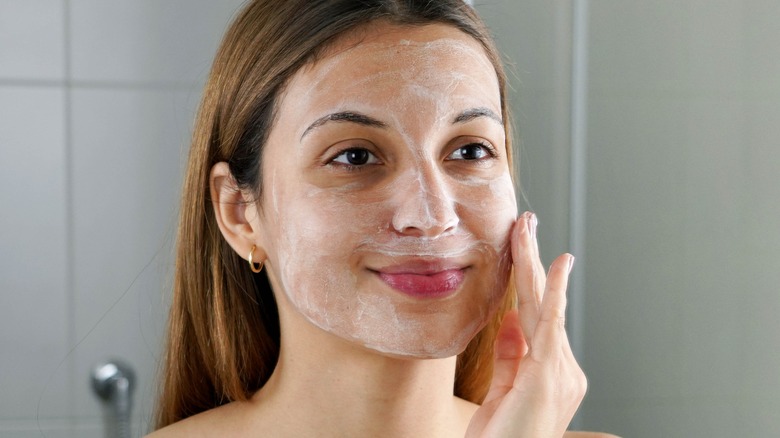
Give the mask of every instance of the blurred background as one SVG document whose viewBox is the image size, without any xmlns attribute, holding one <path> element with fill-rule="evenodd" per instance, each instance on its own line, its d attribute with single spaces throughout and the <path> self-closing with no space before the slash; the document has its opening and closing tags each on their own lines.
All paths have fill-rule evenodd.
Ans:
<svg viewBox="0 0 780 438">
<path fill-rule="evenodd" d="M 639 2 L 620 0 L 476 0 L 476 6 L 493 31 L 509 65 L 524 209 L 537 211 L 544 261 L 568 250 L 578 256 L 570 294 L 569 331 L 591 386 L 574 426 L 632 437 L 772 436 L 780 434 L 780 124 L 780 3 L 774 0 L 659 0 Z M 90 369 L 108 358 L 121 358 L 135 369 L 133 437 L 148 431 L 156 386 L 154 381 L 170 295 L 172 257 L 181 173 L 200 92 L 219 40 L 241 1 L 0 0 L 0 359 L 0 437 L 102 437 L 104 411 L 90 387 Z"/>
</svg>

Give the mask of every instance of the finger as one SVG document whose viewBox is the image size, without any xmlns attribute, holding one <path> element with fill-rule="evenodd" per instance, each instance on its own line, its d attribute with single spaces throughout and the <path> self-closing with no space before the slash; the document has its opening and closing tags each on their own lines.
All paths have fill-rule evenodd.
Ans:
<svg viewBox="0 0 780 438">
<path fill-rule="evenodd" d="M 505 404 L 507 394 L 512 390 L 522 359 L 529 351 L 521 330 L 517 309 L 511 309 L 505 314 L 496 336 L 494 348 L 494 358 L 492 380 L 487 393 L 481 405 L 471 418 L 466 435 L 468 437 L 486 436 L 485 430 L 490 423 L 496 424 L 494 418 L 498 409 Z"/>
<path fill-rule="evenodd" d="M 495 357 L 492 381 L 486 397 L 483 403 L 488 403 L 493 400 L 504 396 L 511 388 L 517 374 L 520 362 L 527 352 L 528 348 L 521 330 L 518 311 L 513 309 L 506 313 L 497 334 L 495 344 Z"/>
<path fill-rule="evenodd" d="M 551 266 L 547 279 L 546 288 L 541 307 L 539 320 L 535 329 L 533 343 L 531 343 L 531 353 L 535 360 L 544 360 L 562 351 L 562 347 L 568 344 L 568 340 L 565 330 L 566 292 L 569 274 L 575 258 L 569 254 L 565 254 L 558 257 Z"/>
<path fill-rule="evenodd" d="M 536 216 L 530 212 L 525 212 L 518 221 L 515 227 L 512 238 L 512 252 L 514 268 L 515 287 L 518 299 L 518 305 L 523 332 L 527 340 L 533 340 L 534 330 L 538 321 L 546 279 L 543 268 L 538 256 L 538 248 L 535 241 L 535 235 Z"/>
<path fill-rule="evenodd" d="M 531 218 L 531 223 L 533 256 L 535 276 L 537 283 L 536 285 L 539 292 L 540 300 L 540 305 L 543 297 L 546 285 L 547 273 L 543 263 L 542 262 L 539 249 L 537 232 L 538 220 L 537 216 L 534 213 Z"/>
</svg>

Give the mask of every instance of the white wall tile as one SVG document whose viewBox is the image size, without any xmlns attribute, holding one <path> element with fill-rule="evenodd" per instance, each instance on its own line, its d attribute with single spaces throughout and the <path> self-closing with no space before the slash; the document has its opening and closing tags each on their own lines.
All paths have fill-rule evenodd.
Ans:
<svg viewBox="0 0 780 438">
<path fill-rule="evenodd" d="M 45 80 L 62 80 L 64 76 L 64 58 L 65 46 L 63 42 L 64 34 L 64 2 L 60 0 L 27 0 L 23 1 L 3 0 L 0 3 L 0 79 Z"/>
<path fill-rule="evenodd" d="M 111 90 L 77 89 L 73 91 L 73 116 L 74 222 L 76 337 L 84 340 L 76 352 L 76 371 L 86 376 L 93 364 L 115 355 L 132 363 L 138 375 L 137 409 L 149 411 L 153 400 L 153 384 L 167 310 L 165 298 L 171 295 L 172 247 L 175 235 L 182 161 L 190 141 L 190 129 L 198 99 L 198 93 L 134 90 Z M 81 421 L 93 420 L 100 407 L 85 385 L 75 388 L 76 409 Z"/>
<path fill-rule="evenodd" d="M 233 13 L 242 2 L 238 0 L 215 2 L 207 0 L 178 0 L 162 2 L 151 0 L 124 2 L 107 2 L 100 0 L 72 0 L 71 4 L 72 30 L 72 61 L 73 79 L 80 81 L 117 81 L 183 83 L 188 84 L 203 80 L 208 72 L 219 41 Z"/>
<path fill-rule="evenodd" d="M 37 416 L 61 416 L 67 413 L 67 363 L 58 368 L 58 364 L 66 357 L 68 340 L 66 273 L 66 210 L 64 120 L 64 93 L 58 89 L 42 88 L 0 87 L 0 210 L 0 298 L 0 343 L 4 351 L 0 355 L 0 418 L 28 419 Z"/>
</svg>

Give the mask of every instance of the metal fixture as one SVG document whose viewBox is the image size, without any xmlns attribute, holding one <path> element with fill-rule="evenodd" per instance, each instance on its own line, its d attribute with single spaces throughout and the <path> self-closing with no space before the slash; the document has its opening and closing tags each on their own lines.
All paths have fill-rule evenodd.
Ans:
<svg viewBox="0 0 780 438">
<path fill-rule="evenodd" d="M 135 375 L 132 369 L 126 362 L 115 359 L 100 363 L 93 368 L 91 374 L 91 381 L 93 390 L 102 403 L 104 414 L 105 438 L 131 438 L 132 393 L 135 385 Z"/>
</svg>

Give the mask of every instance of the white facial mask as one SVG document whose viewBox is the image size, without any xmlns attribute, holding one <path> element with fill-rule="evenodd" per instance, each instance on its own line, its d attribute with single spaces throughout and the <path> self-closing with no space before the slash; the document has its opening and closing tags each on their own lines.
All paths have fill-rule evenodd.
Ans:
<svg viewBox="0 0 780 438">
<path fill-rule="evenodd" d="M 492 316 L 504 296 L 510 267 L 508 238 L 518 211 L 506 158 L 502 124 L 483 116 L 461 122 L 453 120 L 466 109 L 485 108 L 500 116 L 500 98 L 495 72 L 479 43 L 459 31 L 443 24 L 390 30 L 379 27 L 356 46 L 344 43 L 331 50 L 333 54 L 296 73 L 282 97 L 278 117 L 265 150 L 263 218 L 269 267 L 277 294 L 284 292 L 287 302 L 311 323 L 332 334 L 371 349 L 396 356 L 430 358 L 457 355 Z M 381 164 L 354 170 L 323 164 L 339 142 L 353 143 L 378 156 Z M 447 158 L 469 143 L 463 138 L 478 138 L 498 148 L 499 158 L 477 162 Z M 327 114 L 341 111 L 359 112 L 382 122 L 383 127 L 369 126 L 333 120 L 311 130 L 311 122 Z M 430 285 L 436 292 L 439 278 L 447 279 L 437 295 L 414 294 L 414 284 Z"/>
</svg>

